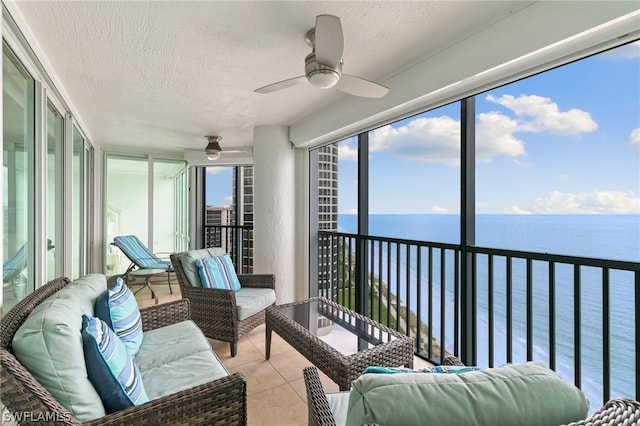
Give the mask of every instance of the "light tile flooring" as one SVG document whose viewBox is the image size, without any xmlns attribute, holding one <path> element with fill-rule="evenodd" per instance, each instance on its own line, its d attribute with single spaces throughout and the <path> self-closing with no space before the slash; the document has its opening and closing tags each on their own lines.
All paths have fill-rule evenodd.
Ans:
<svg viewBox="0 0 640 426">
<path fill-rule="evenodd" d="M 286 426 L 307 425 L 307 417 L 306 392 L 302 375 L 302 368 L 313 365 L 274 332 L 272 339 L 271 356 L 268 362 L 265 358 L 265 329 L 264 325 L 252 331 L 238 343 L 238 352 L 236 357 L 231 357 L 228 343 L 210 339 L 210 344 L 229 372 L 243 371 L 247 380 L 248 412 L 248 426 Z M 159 296 L 159 303 L 163 303 L 181 298 L 177 283 L 172 284 L 174 294 L 170 294 L 166 283 L 152 284 Z M 155 301 L 151 298 L 149 289 L 143 288 L 135 295 L 141 307 L 153 305 Z M 330 392 L 339 390 L 337 385 L 320 371 L 321 378 L 325 391 Z M 416 356 L 413 367 L 419 368 L 431 365 Z M 133 285 L 132 288 L 135 292 L 140 287 Z"/>
</svg>

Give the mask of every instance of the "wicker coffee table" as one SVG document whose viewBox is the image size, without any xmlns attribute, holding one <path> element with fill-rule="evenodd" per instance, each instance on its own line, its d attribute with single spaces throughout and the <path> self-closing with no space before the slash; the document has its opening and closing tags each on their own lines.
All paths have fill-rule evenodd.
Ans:
<svg viewBox="0 0 640 426">
<path fill-rule="evenodd" d="M 352 381 L 358 377 L 366 367 L 374 365 L 392 367 L 400 366 L 413 367 L 413 340 L 408 337 L 342 306 L 323 298 L 317 297 L 293 303 L 271 306 L 266 309 L 266 359 L 270 359 L 271 334 L 273 330 L 328 376 L 338 384 L 341 390 L 349 390 Z"/>
</svg>

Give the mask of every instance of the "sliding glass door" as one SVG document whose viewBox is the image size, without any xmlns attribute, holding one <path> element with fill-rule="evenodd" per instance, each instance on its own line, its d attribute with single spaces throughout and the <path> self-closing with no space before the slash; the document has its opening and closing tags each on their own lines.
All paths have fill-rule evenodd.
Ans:
<svg viewBox="0 0 640 426">
<path fill-rule="evenodd" d="M 35 218 L 34 211 L 34 131 L 35 85 L 34 81 L 8 47 L 3 44 L 3 263 L 3 313 L 34 289 L 34 245 L 27 242 L 33 240 Z"/>
</svg>

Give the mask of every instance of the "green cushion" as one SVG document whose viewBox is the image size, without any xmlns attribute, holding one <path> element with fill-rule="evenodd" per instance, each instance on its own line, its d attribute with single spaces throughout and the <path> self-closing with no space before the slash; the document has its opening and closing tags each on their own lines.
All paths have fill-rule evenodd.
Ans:
<svg viewBox="0 0 640 426">
<path fill-rule="evenodd" d="M 387 426 L 396 425 L 460 424 L 469 425 L 553 425 L 571 423 L 585 418 L 588 411 L 588 402 L 584 394 L 575 386 L 563 380 L 553 371 L 536 362 L 528 362 L 460 374 L 364 374 L 352 383 L 346 425 L 359 426 L 365 423 L 375 423 Z"/>
<path fill-rule="evenodd" d="M 135 358 L 135 362 L 141 372 L 152 369 L 159 366 L 170 363 L 186 356 L 203 351 L 212 350 L 207 339 L 199 328 L 191 321 L 183 321 L 181 322 L 145 332 L 143 341 L 139 351 Z"/>
<path fill-rule="evenodd" d="M 87 376 L 81 335 L 83 314 L 93 316 L 95 299 L 107 289 L 106 277 L 100 274 L 92 274 L 79 279 L 68 285 L 44 301 L 34 309 L 16 333 L 12 342 L 16 357 L 31 373 L 58 401 L 81 421 L 86 421 L 104 416 L 105 412 L 101 399 Z"/>
<path fill-rule="evenodd" d="M 199 259 L 217 256 L 226 253 L 223 248 L 217 247 L 202 249 L 186 251 L 180 259 L 186 278 L 191 285 L 195 287 L 202 287 L 198 269 L 195 263 L 196 260 Z"/>
<path fill-rule="evenodd" d="M 207 350 L 201 352 L 189 355 L 183 358 L 142 372 L 142 378 L 146 392 L 150 400 L 155 399 L 197 386 L 219 378 L 227 376 L 229 374 L 217 357 L 211 350 Z"/>
<path fill-rule="evenodd" d="M 243 287 L 235 293 L 238 316 L 238 320 L 243 320 L 266 308 L 268 306 L 274 303 L 276 299 L 275 292 L 273 289 L 265 288 L 253 288 Z"/>
</svg>

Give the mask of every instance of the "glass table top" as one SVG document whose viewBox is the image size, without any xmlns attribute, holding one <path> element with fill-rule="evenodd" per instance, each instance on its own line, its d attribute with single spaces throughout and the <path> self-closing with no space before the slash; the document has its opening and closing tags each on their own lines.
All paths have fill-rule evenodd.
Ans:
<svg viewBox="0 0 640 426">
<path fill-rule="evenodd" d="M 344 355 L 350 355 L 377 345 L 397 339 L 397 337 L 388 333 L 377 326 L 365 322 L 351 315 L 320 299 L 312 299 L 305 302 L 276 308 L 289 319 L 299 324 L 315 336 Z"/>
</svg>

